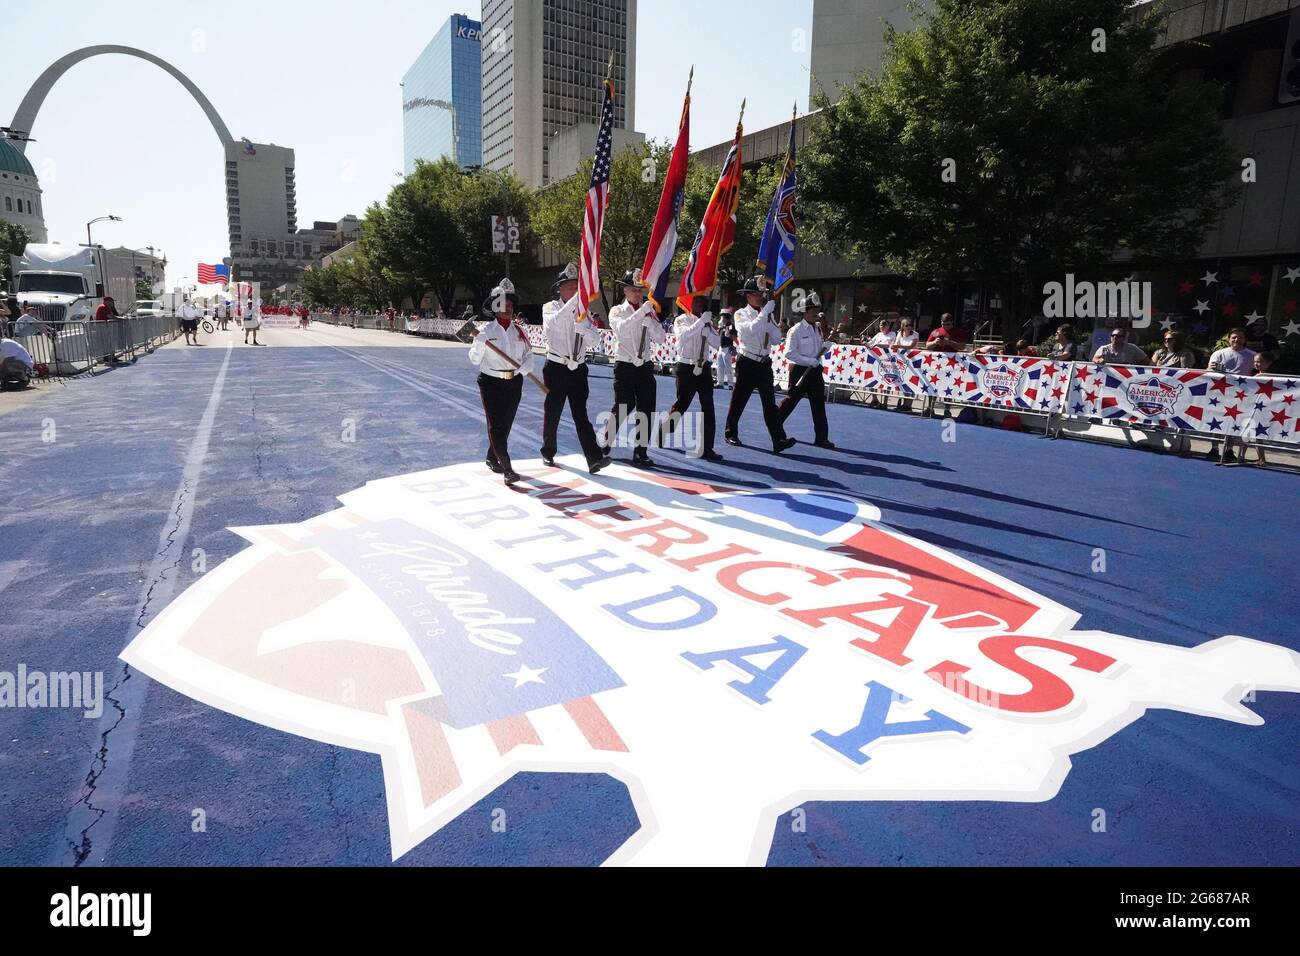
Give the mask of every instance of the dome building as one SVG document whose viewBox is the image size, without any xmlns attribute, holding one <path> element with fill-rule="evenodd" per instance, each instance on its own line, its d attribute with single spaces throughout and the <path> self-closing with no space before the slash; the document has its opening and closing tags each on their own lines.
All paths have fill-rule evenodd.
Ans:
<svg viewBox="0 0 1300 956">
<path fill-rule="evenodd" d="M 0 219 L 23 226 L 27 231 L 30 242 L 45 243 L 48 237 L 44 222 L 41 201 L 41 190 L 34 170 L 29 160 L 7 139 L 0 135 Z"/>
</svg>

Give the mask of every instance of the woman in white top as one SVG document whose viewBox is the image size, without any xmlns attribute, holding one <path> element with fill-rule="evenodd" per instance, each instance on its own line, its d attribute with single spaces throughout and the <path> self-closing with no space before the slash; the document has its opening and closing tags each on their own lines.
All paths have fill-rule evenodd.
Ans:
<svg viewBox="0 0 1300 956">
<path fill-rule="evenodd" d="M 912 327 L 912 323 L 910 318 L 903 318 L 900 322 L 900 326 L 895 338 L 894 347 L 908 349 L 914 348 L 917 344 L 919 340 L 919 335 Z"/>
<path fill-rule="evenodd" d="M 870 340 L 867 344 L 870 347 L 892 348 L 896 340 L 896 334 L 892 329 L 892 323 L 888 320 L 882 320 L 880 324 L 880 330 Z"/>
</svg>

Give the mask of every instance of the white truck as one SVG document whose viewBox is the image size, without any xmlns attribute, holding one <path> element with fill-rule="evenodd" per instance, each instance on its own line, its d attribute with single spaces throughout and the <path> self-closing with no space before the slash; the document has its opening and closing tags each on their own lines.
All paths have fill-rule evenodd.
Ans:
<svg viewBox="0 0 1300 956">
<path fill-rule="evenodd" d="M 59 323 L 90 319 L 105 296 L 112 296 L 118 312 L 125 315 L 134 309 L 136 298 L 132 262 L 101 247 L 67 246 L 57 243 L 29 243 L 21 256 L 11 256 L 12 291 L 21 308 L 36 306 L 42 323 Z"/>
</svg>

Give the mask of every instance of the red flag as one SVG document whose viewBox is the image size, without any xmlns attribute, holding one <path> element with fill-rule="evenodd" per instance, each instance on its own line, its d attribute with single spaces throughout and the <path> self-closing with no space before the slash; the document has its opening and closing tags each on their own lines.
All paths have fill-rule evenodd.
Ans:
<svg viewBox="0 0 1300 956">
<path fill-rule="evenodd" d="M 742 125 L 738 123 L 733 144 L 727 156 L 695 240 L 676 301 L 683 310 L 689 312 L 692 299 L 696 295 L 709 293 L 715 288 L 718 265 L 721 258 L 733 245 L 736 226 L 736 211 L 739 202 L 742 171 L 741 149 Z"/>
</svg>

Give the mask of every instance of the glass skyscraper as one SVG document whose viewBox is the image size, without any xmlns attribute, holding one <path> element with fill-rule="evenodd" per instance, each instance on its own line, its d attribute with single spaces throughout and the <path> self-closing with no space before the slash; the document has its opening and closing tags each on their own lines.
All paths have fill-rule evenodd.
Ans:
<svg viewBox="0 0 1300 956">
<path fill-rule="evenodd" d="M 456 13 L 442 27 L 403 77 L 403 129 L 405 174 L 412 174 L 417 160 L 432 161 L 444 156 L 453 157 L 463 167 L 482 165 L 481 132 L 481 102 L 480 23 Z"/>
</svg>

